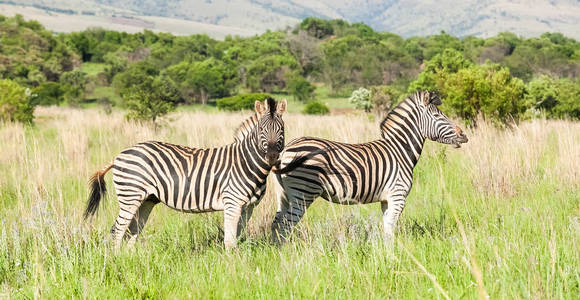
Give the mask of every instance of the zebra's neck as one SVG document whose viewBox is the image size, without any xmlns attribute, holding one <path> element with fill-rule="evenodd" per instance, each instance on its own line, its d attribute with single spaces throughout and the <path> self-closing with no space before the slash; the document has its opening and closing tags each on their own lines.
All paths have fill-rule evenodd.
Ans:
<svg viewBox="0 0 580 300">
<path fill-rule="evenodd" d="M 247 138 L 251 133 L 252 131 L 256 126 L 258 122 L 258 118 L 257 114 L 253 114 L 253 115 L 242 122 L 239 127 L 235 130 L 234 134 L 234 138 L 235 142 L 241 142 Z"/>
<path fill-rule="evenodd" d="M 256 126 L 250 131 L 249 131 L 244 139 L 234 144 L 235 149 L 236 148 L 240 162 L 239 166 L 243 172 L 250 173 L 261 180 L 265 180 L 271 168 L 266 161 L 265 154 L 260 152 L 258 145 L 258 131 Z"/>
<path fill-rule="evenodd" d="M 401 103 L 391 111 L 381 123 L 380 127 L 382 136 L 393 149 L 403 158 L 402 162 L 406 163 L 412 169 L 417 163 L 422 151 L 425 140 L 419 127 L 420 122 L 419 117 L 419 113 L 415 105 L 411 100 L 407 99 Z"/>
</svg>

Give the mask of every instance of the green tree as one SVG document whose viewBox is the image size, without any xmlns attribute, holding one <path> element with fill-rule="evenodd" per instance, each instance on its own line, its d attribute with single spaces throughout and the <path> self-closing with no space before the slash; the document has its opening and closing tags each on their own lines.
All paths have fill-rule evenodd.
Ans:
<svg viewBox="0 0 580 300">
<path fill-rule="evenodd" d="M 47 106 L 52 105 L 57 105 L 61 103 L 63 99 L 64 92 L 61 88 L 60 84 L 57 82 L 44 82 L 32 91 L 36 95 L 31 101 L 31 105 L 35 106 L 38 105 L 43 105 Z"/>
<path fill-rule="evenodd" d="M 464 119 L 467 123 L 475 126 L 477 117 L 481 116 L 485 119 L 489 119 L 497 124 L 503 124 L 518 120 L 520 116 L 526 109 L 524 98 L 525 92 L 525 86 L 522 80 L 518 78 L 512 77 L 508 69 L 495 64 L 485 64 L 481 66 L 474 65 L 460 70 L 456 73 L 448 75 L 444 83 L 442 92 L 446 97 L 443 108 Z"/>
<path fill-rule="evenodd" d="M 116 75 L 113 80 L 113 85 L 121 97 L 126 98 L 125 96 L 129 90 L 136 86 L 143 84 L 149 77 L 153 77 L 158 76 L 159 72 L 153 65 L 146 61 L 141 61 L 131 65 L 124 71 Z"/>
<path fill-rule="evenodd" d="M 85 89 L 87 82 L 86 73 L 76 70 L 72 71 L 63 73 L 60 80 L 61 87 L 63 91 L 64 100 L 70 105 L 77 105 L 83 100 L 84 96 Z"/>
<path fill-rule="evenodd" d="M 331 21 L 321 19 L 312 17 L 308 17 L 303 20 L 299 25 L 300 29 L 307 31 L 310 35 L 318 39 L 322 39 L 329 36 L 334 34 L 334 29 Z"/>
<path fill-rule="evenodd" d="M 555 118 L 569 117 L 575 119 L 580 119 L 580 87 L 580 80 L 573 81 L 569 79 L 558 79 L 547 76 L 541 76 L 529 82 L 527 88 L 526 100 L 528 104 L 532 109 L 545 112 L 548 117 Z"/>
<path fill-rule="evenodd" d="M 124 51 L 117 51 L 115 52 L 111 52 L 104 55 L 104 60 L 107 65 L 105 68 L 105 75 L 110 84 L 112 81 L 116 74 L 120 73 L 126 70 L 128 63 L 127 53 Z"/>
<path fill-rule="evenodd" d="M 30 94 L 29 90 L 21 86 L 17 83 L 9 79 L 0 80 L 0 120 L 5 121 L 16 121 L 26 123 L 31 123 L 33 119 L 33 107 L 30 103 Z"/>
<path fill-rule="evenodd" d="M 429 90 L 440 91 L 444 89 L 444 84 L 447 76 L 472 65 L 472 63 L 468 60 L 458 51 L 451 49 L 447 49 L 441 53 L 436 55 L 430 60 L 426 62 L 424 71 L 418 76 L 417 80 L 411 83 L 409 89 L 409 93 L 418 90 Z"/>
<path fill-rule="evenodd" d="M 432 90 L 441 93 L 445 98 L 442 108 L 450 113 L 463 119 L 469 124 L 475 125 L 478 117 L 489 119 L 498 124 L 517 120 L 522 112 L 526 110 L 524 98 L 525 86 L 522 80 L 511 75 L 508 68 L 495 64 L 487 63 L 483 65 L 476 65 L 465 59 L 461 53 L 455 50 L 447 49 L 442 53 L 434 56 L 426 65 L 424 72 L 419 75 L 418 79 L 410 84 L 409 93 L 418 90 Z"/>
<path fill-rule="evenodd" d="M 201 103 L 205 105 L 210 98 L 219 98 L 229 95 L 233 90 L 237 82 L 237 75 L 235 71 L 230 68 L 223 62 L 213 58 L 211 58 L 200 62 L 196 62 L 190 65 L 187 73 L 187 77 L 185 84 L 192 91 L 195 98 L 201 101 Z"/>
<path fill-rule="evenodd" d="M 179 91 L 175 83 L 168 76 L 158 76 L 156 77 L 150 76 L 146 78 L 142 84 L 129 88 L 124 96 L 125 104 L 129 112 L 126 117 L 132 120 L 152 121 L 155 122 L 159 116 L 162 116 L 175 109 L 176 104 L 180 96 Z"/>
<path fill-rule="evenodd" d="M 288 85 L 288 90 L 290 94 L 294 96 L 297 100 L 301 101 L 305 101 L 309 100 L 313 98 L 316 87 L 303 77 L 299 75 L 295 75 L 289 80 Z"/>
</svg>

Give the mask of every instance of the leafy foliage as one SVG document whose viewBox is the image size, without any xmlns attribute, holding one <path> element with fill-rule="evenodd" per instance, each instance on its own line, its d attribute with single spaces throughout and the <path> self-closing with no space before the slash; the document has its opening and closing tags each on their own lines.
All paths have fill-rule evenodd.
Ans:
<svg viewBox="0 0 580 300">
<path fill-rule="evenodd" d="M 61 87 L 64 93 L 64 100 L 70 105 L 78 105 L 84 97 L 85 89 L 87 82 L 86 74 L 78 70 L 74 70 L 72 71 L 63 73 L 60 80 Z"/>
<path fill-rule="evenodd" d="M 303 77 L 298 75 L 292 77 L 289 81 L 288 86 L 288 90 L 290 94 L 294 96 L 297 100 L 301 101 L 305 101 L 309 100 L 313 98 L 316 87 Z"/>
<path fill-rule="evenodd" d="M 544 111 L 546 116 L 556 118 L 577 116 L 577 79 L 580 75 L 580 43 L 557 33 L 546 33 L 538 37 L 526 39 L 511 33 L 502 33 L 490 38 L 467 37 L 460 39 L 443 32 L 432 36 L 404 38 L 392 33 L 376 32 L 363 23 L 307 18 L 292 30 L 269 32 L 246 38 L 228 36 L 222 42 L 203 35 L 179 36 L 148 31 L 132 34 L 95 28 L 75 33 L 54 35 L 34 21 L 25 21 L 20 15 L 12 18 L 0 17 L 0 78 L 8 78 L 39 93 L 34 103 L 60 103 L 60 99 L 70 105 L 82 105 L 86 97 L 96 98 L 94 91 L 112 90 L 107 86 L 112 84 L 115 89 L 108 97 L 127 100 L 130 90 L 147 82 L 149 77 L 168 76 L 178 89 L 178 103 L 207 103 L 242 91 L 292 94 L 297 100 L 306 101 L 313 99 L 314 87 L 323 85 L 327 96 L 349 97 L 355 88 L 364 87 L 371 90 L 369 101 L 360 107 L 369 111 L 373 106 L 376 111 L 386 111 L 407 92 L 422 89 L 436 90 L 451 98 L 443 109 L 472 123 L 478 115 L 504 123 L 513 119 L 517 120 L 522 111 Z M 85 76 L 78 72 L 82 61 L 99 65 L 99 73 Z M 490 93 L 498 93 L 499 97 L 491 99 Z"/>
<path fill-rule="evenodd" d="M 271 95 L 263 93 L 250 93 L 248 94 L 239 94 L 235 96 L 218 99 L 216 100 L 217 106 L 220 110 L 231 111 L 250 110 L 254 108 L 255 101 L 263 101 L 267 98 L 271 97 Z"/>
<path fill-rule="evenodd" d="M 59 83 L 55 82 L 44 82 L 32 91 L 36 96 L 32 100 L 30 104 L 34 106 L 39 105 L 47 106 L 52 105 L 56 105 L 60 104 L 63 100 L 64 92 Z"/>
<path fill-rule="evenodd" d="M 394 86 L 388 86 L 375 86 L 371 87 L 370 92 L 370 101 L 374 110 L 378 113 L 386 113 L 392 109 L 396 105 L 406 96 L 405 92 L 398 89 Z"/>
<path fill-rule="evenodd" d="M 463 119 L 469 124 L 475 125 L 476 120 L 479 116 L 490 119 L 498 123 L 506 123 L 518 119 L 519 115 L 526 110 L 524 98 L 525 86 L 522 80 L 512 76 L 507 68 L 496 64 L 488 63 L 481 65 L 475 65 L 464 58 L 462 54 L 454 50 L 448 49 L 441 54 L 436 55 L 426 64 L 425 71 L 419 75 L 418 79 L 410 85 L 410 91 L 419 90 L 432 90 L 441 93 L 445 98 L 443 109 Z"/>
<path fill-rule="evenodd" d="M 570 117 L 576 119 L 580 119 L 580 80 L 573 81 L 568 79 L 557 79 L 546 76 L 542 76 L 531 81 L 528 85 L 526 99 L 527 103 L 532 109 L 545 112 L 547 116 L 555 118 Z"/>
<path fill-rule="evenodd" d="M 350 98 L 349 97 L 349 102 L 353 103 L 356 107 L 360 109 L 364 109 L 366 112 L 370 112 L 370 111 L 373 106 L 371 100 L 371 92 L 367 89 L 363 88 L 359 88 L 353 92 Z"/>
<path fill-rule="evenodd" d="M 26 123 L 31 123 L 33 119 L 33 107 L 30 103 L 29 96 L 30 98 L 30 91 L 12 80 L 8 79 L 0 80 L 0 121 L 16 121 Z"/>
<path fill-rule="evenodd" d="M 329 113 L 329 108 L 324 104 L 318 101 L 314 101 L 307 104 L 306 104 L 303 110 L 303 113 L 311 115 L 325 115 Z"/>
<path fill-rule="evenodd" d="M 181 84 L 182 95 L 186 99 L 186 103 L 191 103 L 197 100 L 203 104 L 206 104 L 210 98 L 217 98 L 227 96 L 233 91 L 236 86 L 237 74 L 227 65 L 223 62 L 212 58 L 202 61 L 190 63 L 185 62 L 172 66 L 167 69 L 167 74 L 172 78 Z"/>
<path fill-rule="evenodd" d="M 124 97 L 126 106 L 129 111 L 127 115 L 127 119 L 148 121 L 149 120 L 155 122 L 159 116 L 162 116 L 175 109 L 175 105 L 179 98 L 179 92 L 174 82 L 166 76 L 149 76 L 144 79 L 144 82 L 128 89 Z"/>
</svg>

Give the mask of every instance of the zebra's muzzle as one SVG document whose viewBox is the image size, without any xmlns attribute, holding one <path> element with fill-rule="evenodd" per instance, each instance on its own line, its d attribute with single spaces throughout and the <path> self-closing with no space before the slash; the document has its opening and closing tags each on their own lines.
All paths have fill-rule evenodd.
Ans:
<svg viewBox="0 0 580 300">
<path fill-rule="evenodd" d="M 468 141 L 468 139 L 464 132 L 460 132 L 458 136 L 455 140 L 454 145 L 455 148 L 460 148 L 461 146 L 461 144 L 469 142 Z"/>
<path fill-rule="evenodd" d="M 274 166 L 278 161 L 279 157 L 279 153 L 277 152 L 270 152 L 266 154 L 266 159 L 268 163 L 270 166 Z"/>
</svg>

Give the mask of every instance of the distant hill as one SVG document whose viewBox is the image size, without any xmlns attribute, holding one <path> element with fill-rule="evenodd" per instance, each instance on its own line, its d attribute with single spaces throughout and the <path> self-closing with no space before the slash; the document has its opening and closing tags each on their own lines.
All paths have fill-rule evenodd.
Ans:
<svg viewBox="0 0 580 300">
<path fill-rule="evenodd" d="M 138 17 L 144 21 L 165 24 L 165 28 L 152 28 L 157 30 L 174 32 L 181 35 L 198 29 L 204 24 L 211 24 L 219 27 L 205 29 L 215 31 L 207 33 L 214 35 L 224 30 L 231 30 L 233 34 L 249 35 L 269 29 L 280 29 L 294 25 L 304 18 L 310 16 L 330 19 L 340 18 L 353 22 L 364 22 L 376 30 L 392 32 L 406 37 L 418 35 L 422 36 L 438 33 L 442 30 L 456 36 L 474 35 L 481 37 L 493 36 L 500 32 L 509 31 L 528 37 L 540 35 L 545 32 L 559 32 L 580 40 L 580 1 L 574 0 L 490 0 L 486 1 L 472 0 L 455 1 L 445 0 L 436 1 L 430 0 L 363 0 L 202 0 L 191 1 L 183 0 L 13 0 L 0 2 L 35 6 L 42 9 L 53 9 L 69 11 L 88 19 L 105 16 L 117 15 Z M 175 19 L 191 21 L 196 23 L 181 23 L 177 20 L 175 26 L 166 25 Z M 151 21 L 151 17 L 163 17 Z"/>
</svg>

